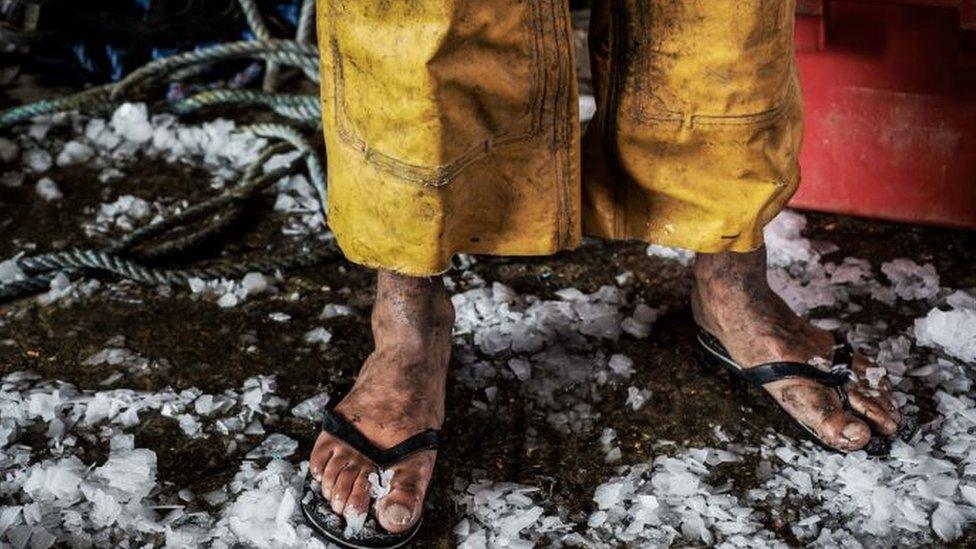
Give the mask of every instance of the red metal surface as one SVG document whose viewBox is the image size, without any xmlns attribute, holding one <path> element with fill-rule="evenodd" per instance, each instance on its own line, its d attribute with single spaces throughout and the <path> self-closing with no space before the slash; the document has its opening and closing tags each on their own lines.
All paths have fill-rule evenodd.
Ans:
<svg viewBox="0 0 976 549">
<path fill-rule="evenodd" d="M 797 47 L 807 109 L 807 133 L 802 156 L 803 182 L 792 204 L 797 207 L 901 221 L 976 229 L 976 34 L 960 28 L 976 22 L 976 0 L 892 0 L 886 1 L 802 0 L 797 31 Z"/>
</svg>

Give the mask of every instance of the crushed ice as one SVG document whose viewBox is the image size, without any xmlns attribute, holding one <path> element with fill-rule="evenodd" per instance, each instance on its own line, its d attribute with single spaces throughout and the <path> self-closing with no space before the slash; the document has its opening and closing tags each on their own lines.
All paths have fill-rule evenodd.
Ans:
<svg viewBox="0 0 976 549">
<path fill-rule="evenodd" d="M 603 350 L 622 338 L 647 338 L 661 311 L 632 293 L 628 276 L 590 294 L 568 287 L 547 298 L 519 294 L 505 285 L 489 283 L 455 294 L 458 382 L 486 396 L 472 403 L 472 414 L 496 406 L 499 387 L 512 387 L 557 430 L 593 439 L 615 470 L 581 496 L 593 502 L 591 514 L 572 517 L 550 501 L 542 487 L 502 482 L 476 470 L 455 482 L 454 498 L 466 517 L 453 528 L 460 547 L 593 546 L 600 547 L 714 544 L 730 547 L 785 546 L 766 526 L 783 509 L 799 515 L 787 525 L 800 543 L 834 546 L 929 544 L 958 539 L 976 519 L 976 400 L 971 371 L 976 357 L 976 301 L 970 293 L 942 288 L 933 266 L 905 259 L 874 266 L 859 258 L 823 261 L 831 246 L 803 238 L 803 217 L 787 211 L 768 228 L 770 279 L 794 309 L 844 333 L 854 345 L 878 361 L 866 374 L 872 386 L 889 377 L 913 431 L 884 459 L 830 453 L 770 432 L 756 445 L 739 444 L 716 427 L 713 447 L 659 446 L 653 454 L 627 464 L 614 431 L 601 425 L 600 404 L 609 398 L 638 410 L 651 395 L 632 383 L 636 358 Z M 313 424 L 330 397 L 324 392 L 297 404 L 277 395 L 274 378 L 259 376 L 214 395 L 196 389 L 148 391 L 125 389 L 85 390 L 26 372 L 7 372 L 0 380 L 0 496 L 0 541 L 16 547 L 89 544 L 102 547 L 124 538 L 132 545 L 163 542 L 168 546 L 323 546 L 304 525 L 298 505 L 306 472 L 294 439 L 273 431 L 275 423 L 288 412 Z M 150 413 L 172 419 L 186 438 L 208 438 L 230 450 L 247 435 L 258 436 L 231 482 L 204 494 L 164 495 L 155 452 L 136 446 L 129 432 Z M 156 142 L 160 126 L 176 141 L 160 141 L 174 151 L 181 131 L 175 122 L 153 120 L 135 108 L 116 113 L 111 122 L 88 120 L 80 145 L 92 147 L 98 159 L 107 145 L 127 154 Z M 127 377 L 170 364 L 128 349 L 125 339 L 113 338 L 85 361 Z M 906 301 L 925 308 L 909 330 L 893 330 L 887 323 L 864 324 L 851 319 L 859 309 L 854 298 L 892 306 Z M 239 301 L 275 291 L 275 282 L 260 274 L 237 281 L 192 284 L 196 293 Z M 20 154 L 30 170 L 41 173 L 48 160 L 22 135 L 17 142 L 0 143 L 0 156 Z M 117 225 L 123 216 L 134 226 L 156 211 L 134 199 L 112 204 L 106 219 Z M 754 466 L 757 482 L 747 490 L 715 475 L 716 469 Z M 110 453 L 101 460 L 86 459 L 78 450 L 82 443 L 107 445 Z M 57 164 L 74 162 L 88 153 L 83 147 L 63 146 Z M 23 278 L 14 261 L 0 262 L 0 282 Z M 356 313 L 344 304 L 329 304 L 322 312 L 323 320 Z M 24 435 L 39 428 L 46 448 L 41 453 L 21 441 Z M 389 491 L 389 470 L 369 480 L 376 496 Z M 920 400 L 929 395 L 934 411 L 920 424 Z M 654 254 L 685 261 L 687 256 L 654 249 Z M 196 498 L 207 503 L 209 512 L 186 504 Z M 50 292 L 71 288 L 71 281 L 58 281 Z M 467 282 L 478 281 L 473 273 L 460 275 Z M 315 344 L 327 338 L 313 329 Z"/>
</svg>

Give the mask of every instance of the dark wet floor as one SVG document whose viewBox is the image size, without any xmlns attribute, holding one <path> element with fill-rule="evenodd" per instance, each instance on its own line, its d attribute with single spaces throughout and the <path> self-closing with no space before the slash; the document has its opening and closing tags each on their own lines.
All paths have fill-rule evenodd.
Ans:
<svg viewBox="0 0 976 549">
<path fill-rule="evenodd" d="M 197 387 L 210 393 L 237 386 L 255 374 L 276 375 L 280 394 L 296 402 L 325 390 L 339 396 L 348 388 L 371 345 L 367 319 L 372 296 L 372 273 L 340 260 L 290 275 L 280 295 L 250 300 L 228 310 L 178 291 L 166 298 L 155 289 L 124 283 L 73 304 L 42 307 L 25 301 L 0 307 L 6 323 L 0 336 L 0 374 L 26 369 L 92 389 L 123 387 L 150 390 Z M 686 301 L 689 285 L 688 273 L 679 264 L 645 256 L 645 245 L 592 243 L 577 251 L 547 258 L 482 258 L 471 268 L 486 280 L 503 282 L 519 292 L 551 297 L 554 291 L 570 286 L 592 292 L 628 269 L 637 275 L 633 288 L 651 304 L 668 308 L 648 339 L 603 343 L 606 352 L 622 352 L 635 359 L 638 372 L 630 384 L 651 389 L 652 397 L 638 413 L 622 407 L 627 387 L 600 405 L 600 427 L 616 428 L 625 464 L 641 461 L 662 438 L 686 445 L 710 445 L 716 424 L 729 436 L 752 440 L 767 429 L 789 429 L 785 420 L 754 394 L 732 392 L 725 380 L 701 368 L 691 352 L 694 329 Z M 467 476 L 473 463 L 487 470 L 489 478 L 541 486 L 555 504 L 570 510 L 575 521 L 585 524 L 593 489 L 613 473 L 603 462 L 604 452 L 587 438 L 562 435 L 518 398 L 518 388 L 500 382 L 497 414 L 471 414 L 469 403 L 475 395 L 457 385 L 450 387 L 445 444 L 431 498 L 433 508 L 418 546 L 449 547 L 451 529 L 461 515 L 447 496 L 455 475 Z M 32 242 L 40 251 L 87 244 L 79 226 L 97 205 L 126 192 L 150 199 L 159 195 L 199 198 L 206 186 L 194 186 L 195 172 L 147 164 L 126 181 L 110 188 L 96 182 L 89 170 L 58 174 L 66 198 L 53 206 L 34 199 L 31 189 L 0 189 L 0 255 L 7 257 Z M 852 255 L 868 259 L 875 265 L 900 256 L 935 264 L 944 285 L 959 288 L 976 286 L 976 249 L 972 233 L 872 222 L 826 215 L 811 215 L 808 236 L 841 244 L 842 250 L 826 260 Z M 159 458 L 159 479 L 165 493 L 186 487 L 198 493 L 222 486 L 233 476 L 243 455 L 264 437 L 250 437 L 231 455 L 205 439 L 187 439 L 174 420 L 150 413 L 134 431 L 137 446 L 154 450 Z M 158 363 L 151 370 L 104 385 L 110 366 L 82 366 L 82 362 L 118 334 L 126 337 L 126 346 Z M 268 203 L 254 207 L 253 222 L 237 229 L 248 236 L 230 235 L 229 250 L 261 249 L 280 240 L 275 222 L 263 219 Z M 862 317 L 876 320 L 881 313 L 892 326 L 904 326 L 927 311 L 923 305 L 900 304 L 893 316 L 888 307 L 873 307 L 868 299 Z M 316 426 L 288 415 L 271 428 L 301 441 L 300 457 L 311 448 Z M 737 489 L 746 490 L 756 483 L 754 462 L 723 465 L 716 475 L 733 479 Z M 335 335 L 325 352 L 302 351 L 301 338 L 309 329 L 323 325 Z M 358 318 L 318 319 L 324 303 L 348 303 L 362 313 Z M 789 541 L 790 509 L 770 510 L 767 526 Z M 91 443 L 81 458 L 95 463 L 104 459 L 108 449 Z M 292 321 L 281 323 L 269 319 L 271 312 L 286 312 Z M 539 434 L 530 444 L 522 434 L 532 426 Z M 225 245 L 217 241 L 196 255 L 204 256 Z M 302 299 L 290 302 L 284 294 L 300 290 Z M 258 352 L 244 351 L 252 343 Z"/>
</svg>

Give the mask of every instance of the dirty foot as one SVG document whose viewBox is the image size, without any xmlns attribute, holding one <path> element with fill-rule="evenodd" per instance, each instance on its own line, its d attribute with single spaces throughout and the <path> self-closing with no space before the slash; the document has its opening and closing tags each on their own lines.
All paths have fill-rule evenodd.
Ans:
<svg viewBox="0 0 976 549">
<path fill-rule="evenodd" d="M 366 360 L 351 391 L 335 408 L 335 412 L 353 424 L 376 446 L 383 449 L 389 448 L 426 429 L 439 429 L 443 422 L 446 378 L 452 343 L 453 307 L 440 278 L 428 279 L 407 277 L 380 270 L 378 275 L 376 300 L 372 315 L 375 350 Z M 341 441 L 324 432 L 319 435 L 310 458 L 310 472 L 321 484 L 323 496 L 340 516 L 361 516 L 369 511 L 371 503 L 369 475 L 377 470 L 374 464 Z M 376 517 L 381 527 L 394 534 L 404 533 L 419 520 L 436 458 L 435 451 L 424 451 L 411 456 L 394 466 L 390 493 L 375 503 Z"/>
<path fill-rule="evenodd" d="M 717 337 L 734 360 L 745 367 L 776 361 L 805 362 L 828 370 L 833 356 L 834 339 L 830 332 L 818 328 L 796 315 L 768 285 L 766 273 L 766 251 L 762 249 L 746 254 L 700 254 L 694 267 L 695 288 L 692 293 L 692 307 L 697 324 Z M 864 447 L 871 439 L 873 431 L 885 437 L 896 433 L 900 418 L 890 381 L 885 377 L 872 388 L 865 371 L 874 365 L 862 355 L 856 355 L 852 367 L 858 381 L 849 382 L 848 391 L 853 412 L 845 410 L 835 390 L 807 379 L 786 379 L 767 384 L 765 388 L 789 414 L 811 429 L 827 444 L 842 451 L 852 451 Z"/>
</svg>

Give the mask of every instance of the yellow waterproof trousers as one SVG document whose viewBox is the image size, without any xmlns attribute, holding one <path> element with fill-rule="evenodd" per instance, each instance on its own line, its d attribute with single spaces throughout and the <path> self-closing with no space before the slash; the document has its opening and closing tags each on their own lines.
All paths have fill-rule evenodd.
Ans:
<svg viewBox="0 0 976 549">
<path fill-rule="evenodd" d="M 590 44 L 598 113 L 581 137 L 571 21 L 567 0 L 317 0 L 323 113 L 329 172 L 329 223 L 348 260 L 419 277 L 447 271 L 453 254 L 542 255 L 578 246 L 582 234 L 615 239 L 636 239 L 703 252 L 748 251 L 762 245 L 762 228 L 783 207 L 799 183 L 798 155 L 802 132 L 802 107 L 792 46 L 795 0 L 594 0 Z"/>
</svg>

